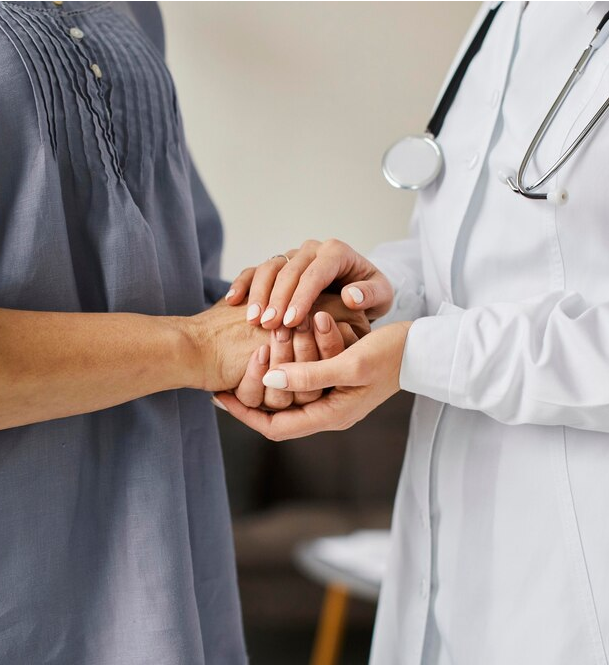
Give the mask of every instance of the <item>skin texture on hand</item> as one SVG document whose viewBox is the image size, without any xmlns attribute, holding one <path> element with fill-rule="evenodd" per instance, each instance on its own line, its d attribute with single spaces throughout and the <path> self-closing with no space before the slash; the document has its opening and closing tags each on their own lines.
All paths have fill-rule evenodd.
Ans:
<svg viewBox="0 0 609 666">
<path fill-rule="evenodd" d="M 241 303 L 248 293 L 248 321 L 253 324 L 261 324 L 264 328 L 273 329 L 282 324 L 291 327 L 300 325 L 318 297 L 331 286 L 341 288 L 341 299 L 350 310 L 364 312 L 368 320 L 372 320 L 386 313 L 390 308 L 393 297 L 393 291 L 386 277 L 370 262 L 346 244 L 337 240 L 330 240 L 323 243 L 308 240 L 299 250 L 290 250 L 286 254 L 290 259 L 289 263 L 281 256 L 273 258 L 255 268 L 245 269 L 232 284 L 226 298 L 233 305 Z"/>
<path fill-rule="evenodd" d="M 261 381 L 270 367 L 276 367 L 282 363 L 280 343 L 275 342 L 272 335 L 271 346 L 265 345 L 252 353 L 244 378 L 235 391 L 235 395 L 241 403 L 248 407 L 258 407 L 264 404 L 265 408 L 274 409 L 287 408 L 290 404 L 303 405 L 314 401 L 323 395 L 321 389 L 305 392 L 291 392 L 274 389 L 267 389 Z M 337 324 L 328 313 L 318 312 L 311 323 L 309 318 L 305 319 L 307 326 L 298 327 L 293 334 L 293 353 L 294 361 L 299 362 L 317 361 L 334 357 L 358 339 L 347 324 Z M 287 402 L 279 404 L 272 402 L 279 395 L 288 396 Z"/>
<path fill-rule="evenodd" d="M 350 427 L 399 390 L 399 375 L 404 347 L 411 322 L 401 322 L 379 328 L 363 338 L 334 358 L 315 362 L 283 364 L 265 375 L 265 383 L 293 391 L 308 391 L 334 387 L 319 399 L 303 406 L 270 414 L 262 410 L 245 407 L 234 395 L 227 393 L 218 393 L 215 398 L 227 411 L 269 439 L 277 441 L 300 437 L 327 430 L 342 430 Z"/>
<path fill-rule="evenodd" d="M 242 379 L 249 360 L 253 352 L 269 342 L 270 334 L 261 328 L 249 326 L 245 320 L 245 306 L 231 307 L 221 300 L 211 308 L 199 314 L 182 319 L 183 326 L 190 343 L 190 362 L 188 387 L 211 391 L 221 391 L 235 388 Z"/>
<path fill-rule="evenodd" d="M 245 396 L 253 394 L 257 397 L 262 390 L 265 407 L 272 409 L 285 409 L 295 400 L 296 404 L 303 404 L 319 397 L 322 391 L 300 392 L 294 397 L 293 393 L 264 387 L 261 381 L 261 368 L 266 364 L 276 365 L 294 360 L 301 362 L 311 361 L 335 355 L 358 338 L 347 324 L 336 325 L 327 314 L 332 324 L 317 343 L 312 331 L 302 328 L 293 331 L 284 327 L 272 332 L 248 324 L 244 317 L 245 305 L 232 307 L 221 301 L 207 311 L 185 319 L 192 353 L 190 387 L 211 391 L 224 391 L 236 388 L 238 395 Z M 246 404 L 262 405 L 259 400 L 246 397 Z M 240 384 L 245 378 L 245 390 Z M 247 367 L 251 372 L 244 378 Z M 259 376 L 259 387 L 254 387 Z"/>
</svg>

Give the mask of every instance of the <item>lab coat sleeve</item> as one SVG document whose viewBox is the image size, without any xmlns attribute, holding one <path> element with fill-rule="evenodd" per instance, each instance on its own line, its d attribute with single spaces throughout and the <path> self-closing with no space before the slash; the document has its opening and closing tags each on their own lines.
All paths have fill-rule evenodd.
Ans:
<svg viewBox="0 0 609 666">
<path fill-rule="evenodd" d="M 425 314 L 425 296 L 420 247 L 418 216 L 415 208 L 410 227 L 410 236 L 402 240 L 385 243 L 377 247 L 368 258 L 388 279 L 393 288 L 394 298 L 390 311 L 375 323 L 375 327 L 398 321 L 410 321 Z"/>
<path fill-rule="evenodd" d="M 546 294 L 517 303 L 499 303 L 465 310 L 452 306 L 442 308 L 437 316 L 425 317 L 414 322 L 409 333 L 402 361 L 400 380 L 402 388 L 464 409 L 479 410 L 504 423 L 521 424 L 563 425 L 583 429 L 609 432 L 609 302 L 590 306 L 578 293 L 560 291 Z"/>
</svg>

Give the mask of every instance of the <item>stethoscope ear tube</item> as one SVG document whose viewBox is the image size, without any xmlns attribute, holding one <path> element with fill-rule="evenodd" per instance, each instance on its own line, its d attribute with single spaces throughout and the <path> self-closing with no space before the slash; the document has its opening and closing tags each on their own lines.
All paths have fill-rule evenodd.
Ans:
<svg viewBox="0 0 609 666">
<path fill-rule="evenodd" d="M 496 16 L 503 2 L 499 2 L 497 6 L 489 10 L 458 66 L 433 114 L 427 126 L 426 133 L 431 135 L 435 138 L 437 138 L 441 130 L 447 115 L 455 99 L 462 82 L 469 67 L 472 61 L 479 51 Z"/>
</svg>

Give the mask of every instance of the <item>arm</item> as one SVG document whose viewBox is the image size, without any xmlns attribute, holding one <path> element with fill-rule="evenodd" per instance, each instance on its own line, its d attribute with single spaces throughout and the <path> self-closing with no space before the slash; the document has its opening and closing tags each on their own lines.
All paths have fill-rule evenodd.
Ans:
<svg viewBox="0 0 609 666">
<path fill-rule="evenodd" d="M 159 391 L 186 387 L 207 390 L 231 389 L 239 383 L 252 350 L 268 340 L 268 333 L 245 325 L 243 312 L 221 305 L 193 317 L 160 317 L 132 314 L 101 313 L 97 314 L 36 312 L 0 309 L 0 425 L 1 429 L 103 409 Z"/>
<path fill-rule="evenodd" d="M 271 416 L 246 409 L 224 393 L 219 398 L 234 415 L 271 438 L 284 439 L 322 430 L 348 427 L 397 390 L 399 369 L 399 387 L 465 409 L 481 411 L 506 424 L 560 425 L 609 433 L 609 303 L 590 306 L 576 293 L 554 292 L 520 302 L 495 304 L 463 310 L 453 306 L 440 315 L 381 327 L 332 360 L 309 364 L 286 364 L 272 370 L 264 378 L 265 384 L 282 385 L 288 390 L 308 390 L 337 385 L 329 394 L 305 408 Z"/>
<path fill-rule="evenodd" d="M 400 387 L 466 409 L 479 410 L 504 423 L 513 424 L 527 423 L 564 426 L 609 432 L 609 302 L 591 306 L 578 293 L 554 292 L 516 303 L 500 303 L 464 310 L 454 307 L 444 315 L 420 319 L 412 325 L 401 369 Z"/>
</svg>

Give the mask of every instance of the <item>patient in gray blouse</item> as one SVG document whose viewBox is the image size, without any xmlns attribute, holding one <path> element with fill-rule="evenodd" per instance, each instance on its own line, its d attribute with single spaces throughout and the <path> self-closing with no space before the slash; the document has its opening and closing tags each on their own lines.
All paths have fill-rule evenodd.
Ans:
<svg viewBox="0 0 609 666">
<path fill-rule="evenodd" d="M 229 517 L 217 427 L 207 391 L 235 389 L 249 366 L 248 383 L 239 386 L 244 401 L 254 404 L 265 398 L 255 380 L 269 367 L 269 353 L 292 354 L 291 333 L 285 341 L 245 322 L 244 309 L 215 304 L 227 290 L 218 273 L 222 234 L 218 215 L 193 166 L 187 150 L 174 87 L 163 58 L 163 32 L 159 11 L 153 3 L 58 2 L 0 2 L 0 661 L 4 663 L 243 663 L 245 659 Z"/>
</svg>

